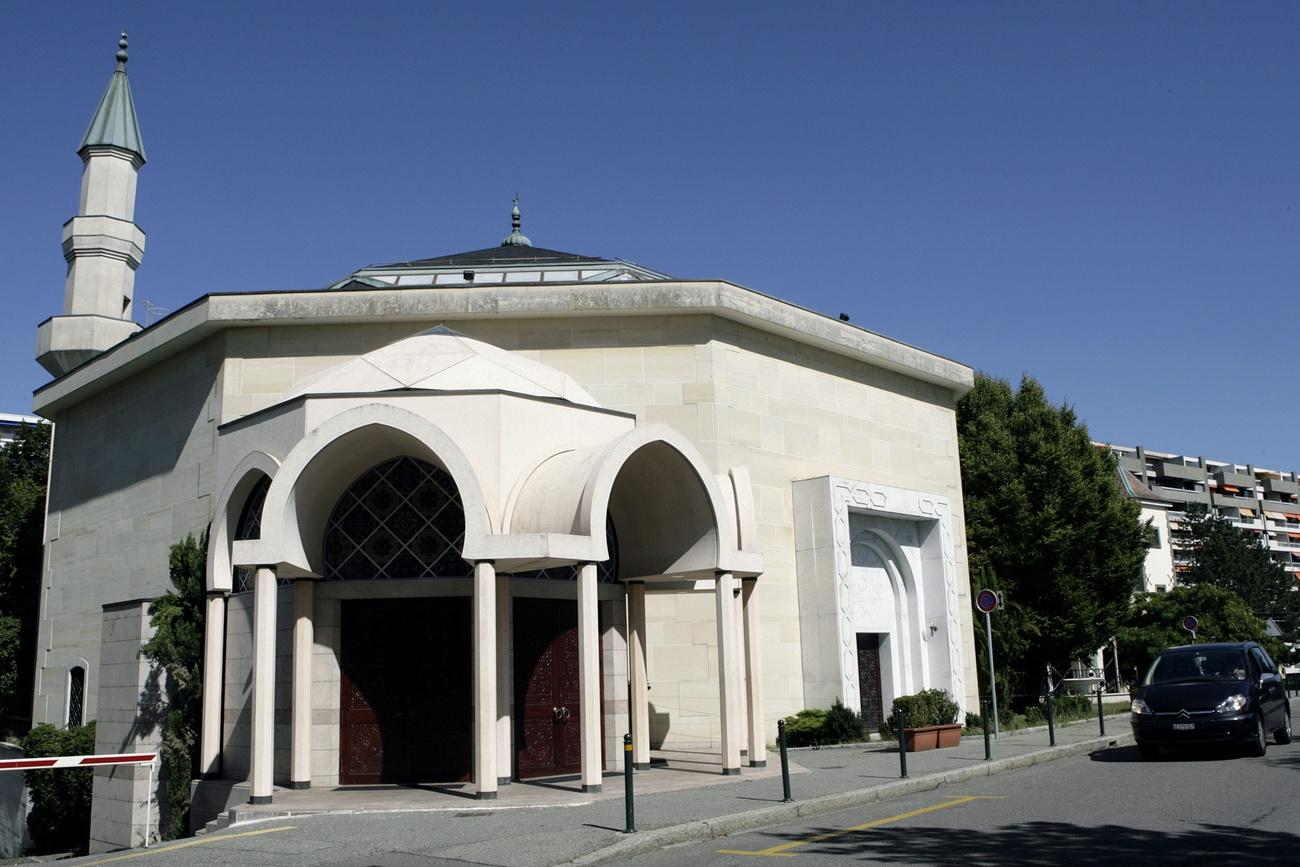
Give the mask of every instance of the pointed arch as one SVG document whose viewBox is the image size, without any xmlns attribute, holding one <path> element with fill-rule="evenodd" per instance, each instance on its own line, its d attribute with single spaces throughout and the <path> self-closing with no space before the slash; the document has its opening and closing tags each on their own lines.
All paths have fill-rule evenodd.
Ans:
<svg viewBox="0 0 1300 867">
<path fill-rule="evenodd" d="M 442 468 L 455 482 L 465 512 L 465 540 L 461 555 L 468 560 L 477 559 L 486 539 L 493 531 L 493 525 L 477 475 L 464 451 L 438 426 L 416 414 L 390 405 L 374 403 L 355 407 L 338 414 L 306 434 L 289 453 L 268 492 L 264 508 L 262 548 L 263 557 L 279 566 L 282 575 L 322 576 L 324 569 L 322 545 L 326 523 L 338 498 L 361 473 L 385 459 L 407 455 Z"/>
</svg>

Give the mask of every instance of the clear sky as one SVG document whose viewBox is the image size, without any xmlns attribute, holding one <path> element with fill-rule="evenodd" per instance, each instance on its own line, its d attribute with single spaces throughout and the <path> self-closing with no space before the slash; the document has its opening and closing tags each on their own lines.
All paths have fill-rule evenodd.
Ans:
<svg viewBox="0 0 1300 867">
<path fill-rule="evenodd" d="M 130 75 L 149 160 L 141 173 L 136 219 L 149 235 L 135 298 L 173 309 L 208 291 L 319 288 L 364 265 L 492 246 L 507 233 L 511 194 L 521 193 L 525 231 L 538 246 L 631 260 L 680 277 L 721 277 L 853 322 L 1003 377 L 1037 376 L 1054 399 L 1073 403 L 1096 438 L 1283 469 L 1300 469 L 1300 3 L 872 3 L 95 3 L 6 3 L 0 219 L 7 313 L 0 321 L 0 411 L 30 411 L 30 391 L 48 379 L 32 359 L 36 324 L 62 307 L 61 224 L 75 213 L 81 166 L 74 152 L 112 70 L 118 28 L 130 29 Z"/>
</svg>

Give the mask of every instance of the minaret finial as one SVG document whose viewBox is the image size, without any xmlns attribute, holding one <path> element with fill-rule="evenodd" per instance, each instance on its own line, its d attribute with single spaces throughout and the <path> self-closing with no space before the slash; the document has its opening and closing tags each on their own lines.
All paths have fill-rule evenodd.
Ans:
<svg viewBox="0 0 1300 867">
<path fill-rule="evenodd" d="M 514 195 L 511 217 L 512 232 L 502 241 L 501 246 L 532 246 L 532 241 L 521 233 L 521 215 L 519 205 L 519 193 Z"/>
<path fill-rule="evenodd" d="M 128 56 L 127 50 L 128 46 L 128 35 L 125 29 L 120 35 L 116 57 L 119 69 L 124 69 Z"/>
</svg>

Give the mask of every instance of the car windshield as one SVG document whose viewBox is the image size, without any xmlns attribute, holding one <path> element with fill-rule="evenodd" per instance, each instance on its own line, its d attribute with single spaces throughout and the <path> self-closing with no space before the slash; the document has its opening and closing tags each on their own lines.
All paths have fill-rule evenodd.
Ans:
<svg viewBox="0 0 1300 867">
<path fill-rule="evenodd" d="M 1246 679 L 1247 664 L 1244 653 L 1238 649 L 1218 649 L 1214 650 L 1193 650 L 1162 653 L 1150 668 L 1144 681 L 1145 685 L 1165 683 L 1205 681 L 1242 681 Z"/>
</svg>

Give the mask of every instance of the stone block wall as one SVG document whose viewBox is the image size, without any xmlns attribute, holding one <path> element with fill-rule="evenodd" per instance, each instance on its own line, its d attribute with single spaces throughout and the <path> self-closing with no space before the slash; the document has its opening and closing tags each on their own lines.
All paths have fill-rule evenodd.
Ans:
<svg viewBox="0 0 1300 867">
<path fill-rule="evenodd" d="M 95 753 L 156 752 L 162 739 L 162 718 L 159 697 L 164 687 L 159 672 L 137 652 L 153 634 L 147 610 L 151 600 L 135 600 L 103 606 L 98 678 L 103 711 L 96 724 Z M 165 789 L 156 772 L 153 776 L 154 786 L 150 789 L 148 767 L 131 765 L 97 768 L 94 773 L 89 851 L 93 854 L 122 848 L 142 846 L 147 839 L 157 839 L 159 823 L 159 793 Z"/>
<path fill-rule="evenodd" d="M 253 592 L 231 594 L 228 600 L 226 623 L 226 648 L 223 693 L 223 742 L 222 777 L 231 780 L 246 780 L 250 771 L 253 643 Z M 292 650 L 293 596 L 292 587 L 280 587 L 277 594 L 276 632 L 275 726 L 275 749 L 273 763 L 273 777 L 276 785 L 288 783 L 290 771 L 290 733 L 292 698 Z"/>
<path fill-rule="evenodd" d="M 189 533 L 199 534 L 208 526 L 214 473 L 215 420 L 220 396 L 222 338 L 213 338 L 109 387 L 70 408 L 54 413 L 53 459 L 46 526 L 45 576 L 39 628 L 33 723 L 65 724 L 67 668 L 81 658 L 88 662 L 83 719 L 95 720 L 99 712 L 99 660 L 102 605 L 126 598 L 154 598 L 169 589 L 168 548 Z"/>
</svg>

